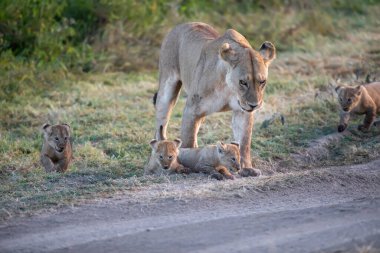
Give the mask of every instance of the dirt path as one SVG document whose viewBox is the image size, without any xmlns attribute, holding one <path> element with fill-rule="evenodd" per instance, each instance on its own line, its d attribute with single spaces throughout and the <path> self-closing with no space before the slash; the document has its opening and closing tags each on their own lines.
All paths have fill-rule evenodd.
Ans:
<svg viewBox="0 0 380 253">
<path fill-rule="evenodd" d="M 103 200 L 73 208 L 69 208 L 28 218 L 17 218 L 0 226 L 0 252 L 219 252 L 347 252 L 358 252 L 358 247 L 371 245 L 373 249 L 380 249 L 380 158 L 368 164 L 340 167 L 317 169 L 296 175 L 279 175 L 257 179 L 247 178 L 224 182 L 215 182 L 199 175 L 185 180 L 181 178 L 169 179 L 167 183 L 153 185 L 148 187 L 138 187 L 134 190 L 112 199 Z"/>
</svg>

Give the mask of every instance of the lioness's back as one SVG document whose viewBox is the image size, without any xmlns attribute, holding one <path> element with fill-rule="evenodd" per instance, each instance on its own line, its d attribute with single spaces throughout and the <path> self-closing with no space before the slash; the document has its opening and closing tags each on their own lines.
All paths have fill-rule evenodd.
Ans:
<svg viewBox="0 0 380 253">
<path fill-rule="evenodd" d="M 219 36 L 218 32 L 213 28 L 206 24 L 198 22 L 191 23 L 187 23 L 181 24 L 173 28 L 165 37 L 161 47 L 160 54 L 159 63 L 160 79 L 163 78 L 162 82 L 167 78 L 166 74 L 173 74 L 173 72 L 177 74 L 179 79 L 186 79 L 181 72 L 181 70 L 187 68 L 184 72 L 191 73 L 197 63 L 204 44 L 209 40 L 213 40 Z"/>
</svg>

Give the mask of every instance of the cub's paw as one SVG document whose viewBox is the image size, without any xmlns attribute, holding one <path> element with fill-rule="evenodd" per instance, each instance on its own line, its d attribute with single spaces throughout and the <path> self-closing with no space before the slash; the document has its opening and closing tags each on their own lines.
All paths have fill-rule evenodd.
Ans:
<svg viewBox="0 0 380 253">
<path fill-rule="evenodd" d="M 243 177 L 249 177 L 249 176 L 253 177 L 257 177 L 263 174 L 261 172 L 259 169 L 251 168 L 244 168 L 239 171 L 239 175 Z"/>
<path fill-rule="evenodd" d="M 345 124 L 340 124 L 342 125 L 338 125 L 338 132 L 343 132 L 347 127 L 347 125 Z"/>
<path fill-rule="evenodd" d="M 226 178 L 232 180 L 236 179 L 235 178 L 234 175 L 230 174 L 232 175 L 226 175 Z"/>
<path fill-rule="evenodd" d="M 216 174 L 212 174 L 211 177 L 211 178 L 219 180 L 223 180 L 224 179 L 222 175 L 218 173 L 214 173 Z"/>
<path fill-rule="evenodd" d="M 361 124 L 361 125 L 358 126 L 358 130 L 362 132 L 367 133 L 369 131 L 369 127 L 365 127 L 365 126 Z"/>
<path fill-rule="evenodd" d="M 181 168 L 180 172 L 184 174 L 190 174 L 191 173 L 191 169 L 186 167 L 182 167 L 184 168 Z"/>
</svg>

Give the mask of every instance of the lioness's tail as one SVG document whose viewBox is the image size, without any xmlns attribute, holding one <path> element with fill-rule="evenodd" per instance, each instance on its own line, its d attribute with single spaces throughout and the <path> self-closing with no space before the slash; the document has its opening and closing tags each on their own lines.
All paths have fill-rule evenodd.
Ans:
<svg viewBox="0 0 380 253">
<path fill-rule="evenodd" d="M 156 92 L 153 97 L 153 104 L 155 107 L 156 104 L 158 92 Z"/>
</svg>

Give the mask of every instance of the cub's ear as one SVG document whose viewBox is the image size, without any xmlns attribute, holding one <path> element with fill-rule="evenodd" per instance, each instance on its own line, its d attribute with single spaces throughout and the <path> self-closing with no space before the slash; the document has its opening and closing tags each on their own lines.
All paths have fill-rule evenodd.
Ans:
<svg viewBox="0 0 380 253">
<path fill-rule="evenodd" d="M 176 143 L 177 148 L 180 148 L 182 144 L 182 143 L 181 139 L 178 138 L 173 141 Z"/>
<path fill-rule="evenodd" d="M 41 127 L 41 131 L 45 134 L 48 134 L 48 136 L 51 132 L 51 125 L 47 123 L 46 123 Z"/>
<path fill-rule="evenodd" d="M 69 134 L 70 134 L 71 128 L 68 124 L 64 123 L 61 125 L 66 129 Z"/>
<path fill-rule="evenodd" d="M 343 87 L 339 85 L 338 86 L 337 85 L 335 89 L 336 93 L 339 93 L 339 90 Z"/>
<path fill-rule="evenodd" d="M 238 57 L 236 51 L 232 49 L 230 44 L 226 42 L 224 43 L 223 43 L 220 49 L 220 54 L 223 60 L 224 60 L 232 65 L 237 61 Z"/>
<path fill-rule="evenodd" d="M 224 153 L 226 149 L 226 145 L 222 142 L 217 142 L 217 146 L 218 152 L 222 154 L 223 153 Z"/>
<path fill-rule="evenodd" d="M 276 57 L 276 49 L 274 45 L 271 42 L 267 41 L 263 43 L 260 48 L 259 51 L 264 60 L 264 61 L 268 66 Z"/>
<path fill-rule="evenodd" d="M 240 148 L 240 144 L 237 142 L 233 142 L 235 141 L 231 142 L 231 144 L 237 146 L 239 148 Z"/>
<path fill-rule="evenodd" d="M 156 147 L 156 145 L 158 141 L 156 139 L 152 139 L 149 144 L 150 144 L 150 145 L 152 148 L 153 149 L 157 148 Z"/>
</svg>

